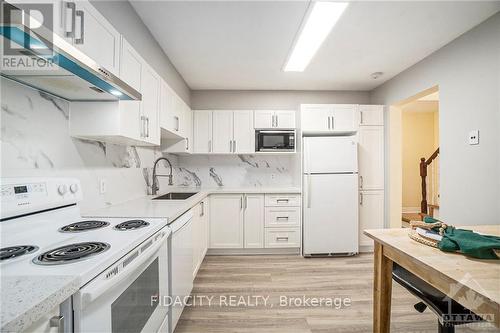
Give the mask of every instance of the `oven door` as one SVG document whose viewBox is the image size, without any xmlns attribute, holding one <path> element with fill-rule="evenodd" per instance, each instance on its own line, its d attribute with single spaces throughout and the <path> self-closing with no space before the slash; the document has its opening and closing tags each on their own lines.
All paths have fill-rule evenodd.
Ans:
<svg viewBox="0 0 500 333">
<path fill-rule="evenodd" d="M 292 131 L 256 131 L 256 151 L 266 152 L 267 151 L 295 151 L 295 133 Z"/>
<path fill-rule="evenodd" d="M 75 332 L 105 332 L 116 333 L 159 332 L 168 332 L 168 323 L 169 307 L 162 302 L 163 297 L 169 295 L 168 280 L 168 236 L 160 237 L 156 234 L 82 288 L 74 297 L 74 322 Z"/>
</svg>

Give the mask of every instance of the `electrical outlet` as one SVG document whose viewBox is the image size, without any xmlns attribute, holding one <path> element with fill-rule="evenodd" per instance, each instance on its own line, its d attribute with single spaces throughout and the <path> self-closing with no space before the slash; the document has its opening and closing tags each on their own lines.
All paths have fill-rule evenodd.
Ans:
<svg viewBox="0 0 500 333">
<path fill-rule="evenodd" d="M 104 179 L 99 179 L 99 190 L 100 194 L 105 194 L 106 192 L 106 180 Z"/>
<path fill-rule="evenodd" d="M 473 130 L 469 132 L 469 136 L 468 141 L 469 139 L 469 145 L 478 145 L 479 143 L 479 130 Z"/>
</svg>

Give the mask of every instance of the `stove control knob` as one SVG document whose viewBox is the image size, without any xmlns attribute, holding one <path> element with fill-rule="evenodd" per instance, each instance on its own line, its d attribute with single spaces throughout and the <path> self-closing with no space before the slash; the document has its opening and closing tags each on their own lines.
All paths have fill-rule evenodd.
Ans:
<svg viewBox="0 0 500 333">
<path fill-rule="evenodd" d="M 71 193 L 76 193 L 78 190 L 78 184 L 72 184 L 71 183 L 70 188 Z"/>
<path fill-rule="evenodd" d="M 66 193 L 68 189 L 67 190 L 67 185 L 63 184 L 61 185 L 59 185 L 58 189 L 58 193 L 61 195 L 67 194 Z"/>
</svg>

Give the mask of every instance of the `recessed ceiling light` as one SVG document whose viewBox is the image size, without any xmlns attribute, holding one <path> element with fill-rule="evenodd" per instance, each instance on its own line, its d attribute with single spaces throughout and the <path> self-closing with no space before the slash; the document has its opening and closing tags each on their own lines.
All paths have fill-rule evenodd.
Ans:
<svg viewBox="0 0 500 333">
<path fill-rule="evenodd" d="M 305 21 L 302 26 L 299 34 L 296 40 L 291 53 L 283 69 L 285 71 L 295 71 L 302 72 L 307 66 L 349 4 L 345 2 L 314 1 L 310 6 Z"/>
</svg>

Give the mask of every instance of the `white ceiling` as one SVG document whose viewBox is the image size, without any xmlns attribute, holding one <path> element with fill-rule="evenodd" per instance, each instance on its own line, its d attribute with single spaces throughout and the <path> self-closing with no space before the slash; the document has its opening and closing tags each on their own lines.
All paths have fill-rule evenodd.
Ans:
<svg viewBox="0 0 500 333">
<path fill-rule="evenodd" d="M 309 1 L 131 1 L 133 6 L 191 89 L 296 90 L 370 90 L 409 67 L 500 10 L 500 2 L 465 2 L 461 1 L 435 2 L 352 2 L 310 64 L 303 73 L 283 72 L 282 68 L 307 8 Z M 377 70 L 385 73 L 381 78 L 374 80 L 369 75 Z"/>
</svg>

